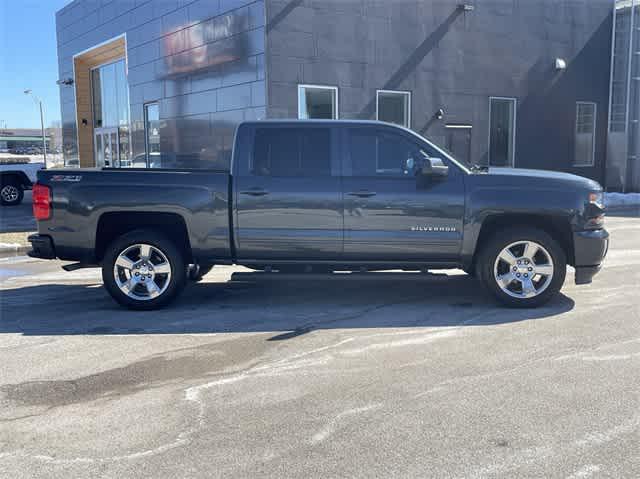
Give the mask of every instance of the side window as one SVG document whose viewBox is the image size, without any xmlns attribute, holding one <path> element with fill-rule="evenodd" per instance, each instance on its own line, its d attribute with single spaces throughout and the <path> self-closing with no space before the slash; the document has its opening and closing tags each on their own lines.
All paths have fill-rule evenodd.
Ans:
<svg viewBox="0 0 640 479">
<path fill-rule="evenodd" d="M 349 133 L 348 143 L 352 165 L 353 176 L 385 176 L 412 177 L 422 158 L 421 148 L 418 144 L 410 141 L 401 135 L 372 129 L 351 129 Z"/>
<path fill-rule="evenodd" d="M 311 128 L 302 131 L 301 140 L 301 168 L 303 171 L 300 176 L 329 176 L 331 172 L 330 139 L 330 130 L 325 128 Z"/>
<path fill-rule="evenodd" d="M 289 177 L 312 176 L 329 176 L 331 172 L 330 143 L 330 132 L 328 128 L 257 128 L 255 135 L 252 164 L 250 169 L 252 174 L 258 176 Z"/>
</svg>

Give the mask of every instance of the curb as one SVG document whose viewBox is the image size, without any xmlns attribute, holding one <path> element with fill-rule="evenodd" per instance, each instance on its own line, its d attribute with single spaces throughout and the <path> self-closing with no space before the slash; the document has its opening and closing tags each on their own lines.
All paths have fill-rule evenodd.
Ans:
<svg viewBox="0 0 640 479">
<path fill-rule="evenodd" d="M 13 244 L 4 243 L 0 243 L 0 254 L 15 253 L 20 253 L 29 251 L 30 247 L 29 245 Z"/>
</svg>

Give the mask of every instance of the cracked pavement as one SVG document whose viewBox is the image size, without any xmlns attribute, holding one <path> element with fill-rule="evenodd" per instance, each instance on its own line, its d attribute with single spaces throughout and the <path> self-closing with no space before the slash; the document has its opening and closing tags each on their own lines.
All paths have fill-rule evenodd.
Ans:
<svg viewBox="0 0 640 479">
<path fill-rule="evenodd" d="M 64 273 L 57 263 L 15 257 L 0 260 L 0 477 L 150 477 L 640 477 L 640 218 L 611 217 L 606 220 L 613 240 L 604 268 L 591 286 L 575 287 L 571 270 L 559 299 L 537 310 L 507 310 L 492 303 L 475 280 L 457 272 L 427 278 L 400 275 L 378 280 L 228 282 L 231 273 L 242 268 L 217 267 L 200 283 L 190 285 L 176 305 L 158 312 L 131 312 L 116 307 L 102 288 L 98 269 Z"/>
</svg>

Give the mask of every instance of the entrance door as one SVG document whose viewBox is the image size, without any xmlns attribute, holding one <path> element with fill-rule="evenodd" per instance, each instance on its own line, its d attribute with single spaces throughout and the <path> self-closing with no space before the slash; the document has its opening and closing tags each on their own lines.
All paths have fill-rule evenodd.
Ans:
<svg viewBox="0 0 640 479">
<path fill-rule="evenodd" d="M 346 260 L 415 261 L 451 261 L 457 259 L 461 247 L 464 210 L 464 187 L 463 172 L 429 144 L 399 130 L 383 127 L 353 127 L 346 131 L 345 151 L 347 159 L 345 175 L 343 179 L 344 203 L 344 255 Z M 416 177 L 416 171 L 425 155 L 434 158 L 441 158 L 449 167 L 448 177 L 422 181 L 425 177 Z"/>
<path fill-rule="evenodd" d="M 96 166 L 100 168 L 105 167 L 118 167 L 120 150 L 118 128 L 97 128 L 94 130 L 95 142 L 95 156 Z"/>
</svg>

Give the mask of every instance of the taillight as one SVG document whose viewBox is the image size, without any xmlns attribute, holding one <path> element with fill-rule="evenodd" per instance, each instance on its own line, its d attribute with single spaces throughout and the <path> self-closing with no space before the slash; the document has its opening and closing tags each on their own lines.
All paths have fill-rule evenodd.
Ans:
<svg viewBox="0 0 640 479">
<path fill-rule="evenodd" d="M 33 187 L 32 192 L 32 197 L 33 213 L 36 220 L 46 220 L 50 218 L 51 214 L 51 192 L 48 186 L 36 183 Z"/>
</svg>

